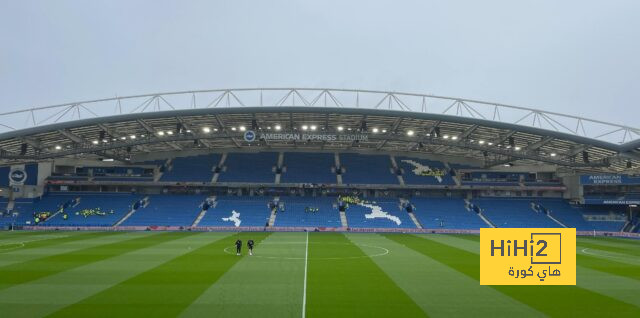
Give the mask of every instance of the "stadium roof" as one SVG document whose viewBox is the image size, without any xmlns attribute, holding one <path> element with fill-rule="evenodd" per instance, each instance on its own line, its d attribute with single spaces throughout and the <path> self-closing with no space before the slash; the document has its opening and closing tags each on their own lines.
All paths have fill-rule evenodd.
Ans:
<svg viewBox="0 0 640 318">
<path fill-rule="evenodd" d="M 311 131 L 344 133 L 368 131 L 368 139 L 363 141 L 323 141 L 267 140 L 258 142 L 261 147 L 279 149 L 306 149 L 435 153 L 440 155 L 466 157 L 485 161 L 487 166 L 509 163 L 547 163 L 579 169 L 621 172 L 640 165 L 640 129 L 581 117 L 523 107 L 465 99 L 431 95 L 363 90 L 291 88 L 263 88 L 259 89 L 228 89 L 174 92 L 111 98 L 24 109 L 0 114 L 0 159 L 6 163 L 62 157 L 79 157 L 86 158 L 109 157 L 125 161 L 131 154 L 182 150 L 194 148 L 230 149 L 255 148 L 256 144 L 244 141 L 244 131 L 253 129 L 257 132 Z"/>
</svg>

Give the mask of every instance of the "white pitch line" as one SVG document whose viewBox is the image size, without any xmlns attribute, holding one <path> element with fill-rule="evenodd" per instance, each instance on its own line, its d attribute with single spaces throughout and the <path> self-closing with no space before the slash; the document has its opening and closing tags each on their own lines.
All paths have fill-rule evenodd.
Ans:
<svg viewBox="0 0 640 318">
<path fill-rule="evenodd" d="M 588 250 L 593 250 L 590 248 L 584 248 L 581 250 L 583 254 L 589 255 L 611 259 L 615 259 L 619 260 L 635 262 L 636 260 L 633 256 L 627 257 L 626 257 L 615 255 L 608 254 L 606 251 L 600 251 L 601 253 L 588 252 Z M 597 251 L 599 250 L 594 250 Z"/>
<path fill-rule="evenodd" d="M 68 235 L 44 235 L 39 238 L 38 238 L 30 240 L 15 242 L 0 243 L 0 252 L 2 252 L 14 250 L 24 247 L 26 243 L 34 242 L 52 239 L 68 237 Z M 12 246 L 8 248 L 1 248 L 4 246 Z"/>
<path fill-rule="evenodd" d="M 354 245 L 378 249 L 382 251 L 381 253 L 366 255 L 359 256 L 341 257 L 328 257 L 314 258 L 314 260 L 344 260 L 351 259 L 370 258 L 384 256 L 389 254 L 390 252 L 387 248 L 371 245 L 352 243 L 315 243 L 318 244 L 349 245 Z M 294 260 L 302 260 L 306 257 L 288 257 L 278 256 L 258 255 L 254 255 L 255 258 L 279 259 Z M 292 245 L 305 244 L 305 242 L 265 242 L 260 245 Z M 235 251 L 230 251 L 236 246 L 229 246 L 223 249 L 224 252 L 231 255 L 235 255 Z"/>
<path fill-rule="evenodd" d="M 307 280 L 307 274 L 308 254 L 308 242 L 309 234 L 310 233 L 306 232 L 306 239 L 305 260 L 304 276 L 303 291 L 302 312 L 302 318 L 305 318 L 306 310 L 306 300 Z"/>
</svg>

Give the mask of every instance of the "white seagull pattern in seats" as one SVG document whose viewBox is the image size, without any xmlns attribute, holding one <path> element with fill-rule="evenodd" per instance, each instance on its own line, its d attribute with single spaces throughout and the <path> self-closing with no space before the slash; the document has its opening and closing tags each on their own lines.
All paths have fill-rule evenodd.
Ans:
<svg viewBox="0 0 640 318">
<path fill-rule="evenodd" d="M 241 223 L 240 217 L 240 213 L 239 213 L 234 210 L 233 209 L 231 216 L 222 218 L 223 221 L 230 221 L 234 222 L 235 227 L 239 227 Z"/>
<path fill-rule="evenodd" d="M 401 162 L 404 162 L 410 164 L 415 167 L 412 170 L 413 173 L 419 176 L 423 176 L 423 173 L 425 173 L 433 171 L 429 166 L 422 165 L 421 163 L 411 160 L 401 160 Z M 438 176 L 434 176 L 439 183 L 442 183 L 442 177 Z"/>
<path fill-rule="evenodd" d="M 401 225 L 402 221 L 396 216 L 394 216 L 388 213 L 383 211 L 381 207 L 376 205 L 364 203 L 359 203 L 359 205 L 366 207 L 371 209 L 372 212 L 368 214 L 365 214 L 365 218 L 370 219 L 381 218 L 388 219 L 394 222 L 398 225 Z"/>
</svg>

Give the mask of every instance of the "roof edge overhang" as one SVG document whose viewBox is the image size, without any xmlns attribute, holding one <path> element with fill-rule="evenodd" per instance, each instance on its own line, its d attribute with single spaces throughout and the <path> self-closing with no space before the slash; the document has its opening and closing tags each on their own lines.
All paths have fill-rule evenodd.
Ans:
<svg viewBox="0 0 640 318">
<path fill-rule="evenodd" d="M 410 111 L 345 107 L 315 107 L 293 106 L 247 106 L 245 107 L 223 107 L 147 112 L 98 117 L 64 122 L 0 133 L 0 140 L 25 137 L 46 132 L 109 123 L 129 121 L 140 119 L 151 119 L 187 116 L 246 113 L 274 113 L 278 112 L 323 114 L 330 113 L 350 115 L 371 115 L 409 118 L 439 121 L 482 126 L 517 131 L 542 136 L 547 136 L 593 146 L 621 153 L 628 152 L 640 147 L 640 140 L 631 141 L 623 144 L 617 144 L 587 137 L 562 132 L 515 124 L 483 119 L 441 114 L 425 113 Z"/>
</svg>

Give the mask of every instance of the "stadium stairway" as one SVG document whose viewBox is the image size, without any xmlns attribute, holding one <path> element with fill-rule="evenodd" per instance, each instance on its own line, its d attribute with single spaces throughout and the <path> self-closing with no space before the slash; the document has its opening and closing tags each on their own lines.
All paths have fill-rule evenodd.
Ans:
<svg viewBox="0 0 640 318">
<path fill-rule="evenodd" d="M 142 206 L 136 207 L 136 205 L 134 205 L 132 206 L 130 211 L 126 214 L 112 226 L 116 227 L 119 226 L 135 213 L 135 212 L 141 208 L 145 207 L 148 202 L 149 198 L 148 195 L 141 200 L 141 202 L 145 202 Z"/>
<path fill-rule="evenodd" d="M 554 222 L 562 227 L 567 228 L 567 226 L 557 219 L 553 217 L 550 213 L 546 213 L 547 217 L 551 219 Z"/>
<path fill-rule="evenodd" d="M 277 215 L 276 210 L 277 212 L 277 208 L 273 208 L 270 215 L 269 219 L 268 224 L 269 227 L 273 227 L 275 223 Z"/>
<path fill-rule="evenodd" d="M 488 225 L 491 227 L 496 228 L 497 226 L 490 220 L 484 215 L 481 213 L 476 214 Z"/>
<path fill-rule="evenodd" d="M 194 227 L 198 226 L 198 225 L 202 219 L 203 219 L 207 212 L 209 208 L 215 207 L 216 203 L 216 196 L 208 197 L 206 201 L 211 201 L 213 204 L 213 206 L 208 208 L 208 209 L 203 208 L 194 221 L 191 226 Z M 207 202 L 203 202 L 203 206 L 205 203 Z"/>
<path fill-rule="evenodd" d="M 452 178 L 455 183 L 456 186 L 461 186 L 462 184 L 460 175 L 456 172 L 458 171 L 454 171 L 454 167 L 453 169 L 448 162 L 444 161 L 443 163 L 445 167 L 446 170 L 449 171 L 449 174 L 452 175 Z M 452 172 L 453 170 L 453 174 Z"/>
<path fill-rule="evenodd" d="M 390 158 L 391 163 L 394 171 L 398 171 L 399 168 L 396 161 L 395 156 L 391 155 Z M 405 186 L 405 182 L 403 177 L 402 174 L 398 174 L 397 177 L 398 181 L 400 185 Z"/>
<path fill-rule="evenodd" d="M 190 226 L 202 210 L 200 206 L 205 199 L 206 195 L 184 195 L 150 194 L 147 206 L 134 214 L 121 224 L 124 226 Z"/>
<path fill-rule="evenodd" d="M 347 219 L 346 214 L 344 211 L 340 211 L 340 216 L 341 224 L 343 228 L 347 228 L 348 227 L 348 223 Z"/>
<path fill-rule="evenodd" d="M 277 210 L 278 210 L 277 206 L 271 209 L 271 213 L 269 218 L 268 225 L 269 227 L 273 227 L 275 223 L 277 215 Z M 275 202 L 279 202 L 279 197 L 274 197 L 273 201 Z"/>
<path fill-rule="evenodd" d="M 275 179 L 274 183 L 276 184 L 280 184 L 282 175 L 281 173 L 284 161 L 284 152 L 279 152 L 277 161 Z M 278 172 L 279 170 L 280 172 L 280 173 Z"/>
<path fill-rule="evenodd" d="M 337 151 L 334 156 L 335 160 L 335 165 L 336 169 L 342 169 L 341 166 L 339 154 Z M 343 184 L 342 174 L 340 174 L 336 173 L 336 178 L 338 186 Z"/>
<path fill-rule="evenodd" d="M 482 213 L 482 210 L 480 210 L 476 212 L 474 211 L 469 211 L 475 213 L 478 217 L 490 227 L 495 228 L 498 226 L 487 217 L 487 216 Z M 466 205 L 470 205 L 471 204 L 470 200 L 466 199 L 464 200 Z"/>
<path fill-rule="evenodd" d="M 157 182 L 161 179 L 164 174 L 164 169 L 157 168 L 157 172 L 158 173 L 154 174 L 153 182 Z M 170 158 L 164 162 L 163 167 L 165 167 L 165 169 L 171 165 L 172 159 Z"/>
<path fill-rule="evenodd" d="M 65 212 L 65 208 L 64 208 L 61 206 L 60 206 L 55 213 L 51 215 L 51 216 L 41 223 L 45 225 L 49 223 L 53 223 L 50 221 L 54 220 L 55 217 Z M 80 203 L 77 201 L 71 206 L 67 207 L 67 209 L 71 209 L 77 206 Z"/>
<path fill-rule="evenodd" d="M 423 229 L 423 227 L 418 220 L 413 212 L 408 212 L 409 215 L 412 221 L 413 221 L 417 228 L 422 229 Z"/>
<path fill-rule="evenodd" d="M 593 211 L 588 207 L 577 205 L 573 205 L 561 198 L 539 198 L 535 201 L 544 206 L 553 217 L 569 227 L 574 227 L 579 231 L 604 231 L 619 232 L 625 222 L 590 221 L 585 219 L 585 215 L 592 213 L 600 214 L 599 210 Z"/>
<path fill-rule="evenodd" d="M 197 182 L 208 183 L 213 179 L 215 162 L 216 164 L 220 159 L 220 155 L 215 153 L 210 154 L 204 154 L 195 156 L 177 157 L 172 160 L 172 164 L 168 167 L 160 180 L 162 181 L 177 182 Z"/>
<path fill-rule="evenodd" d="M 216 168 L 220 167 L 219 168 L 223 167 L 228 155 L 226 152 L 221 155 L 221 158 L 219 162 L 216 167 Z M 211 183 L 215 183 L 218 181 L 220 174 L 219 169 L 215 169 L 215 172 L 213 177 L 212 178 Z"/>
<path fill-rule="evenodd" d="M 7 202 L 5 211 L 7 212 L 11 212 L 14 208 L 15 204 L 14 192 L 12 190 L 9 194 L 8 202 Z"/>
</svg>

